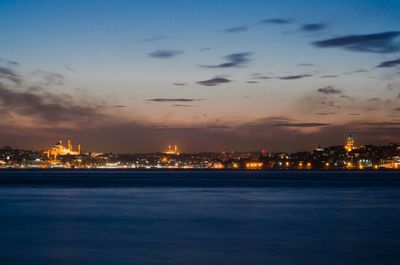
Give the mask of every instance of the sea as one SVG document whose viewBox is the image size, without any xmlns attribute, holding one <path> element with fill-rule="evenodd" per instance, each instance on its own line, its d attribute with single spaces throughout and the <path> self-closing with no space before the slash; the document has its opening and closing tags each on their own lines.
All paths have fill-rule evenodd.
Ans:
<svg viewBox="0 0 400 265">
<path fill-rule="evenodd" d="M 139 170 L 63 171 L 11 171 L 0 171 L 0 265 L 95 265 L 168 264 L 206 265 L 221 264 L 334 265 L 358 264 L 363 265 L 400 264 L 400 173 L 393 171 L 176 171 Z"/>
</svg>

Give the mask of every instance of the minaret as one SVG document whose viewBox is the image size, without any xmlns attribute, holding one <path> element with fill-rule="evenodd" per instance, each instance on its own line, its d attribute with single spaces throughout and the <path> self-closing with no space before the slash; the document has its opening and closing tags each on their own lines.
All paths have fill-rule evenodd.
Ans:
<svg viewBox="0 0 400 265">
<path fill-rule="evenodd" d="M 348 153 L 349 152 L 353 150 L 354 150 L 355 146 L 354 148 L 354 140 L 351 134 L 352 133 L 350 133 L 347 139 L 346 143 L 344 147 Z"/>
<path fill-rule="evenodd" d="M 81 152 L 81 147 L 79 143 L 78 146 L 78 152 L 77 150 L 78 154 L 79 156 Z"/>
<path fill-rule="evenodd" d="M 68 144 L 67 149 L 70 151 L 72 151 L 72 148 L 71 141 L 72 140 L 68 139 Z"/>
<path fill-rule="evenodd" d="M 177 154 L 178 152 L 177 145 L 175 145 L 174 148 L 174 153 Z"/>
</svg>

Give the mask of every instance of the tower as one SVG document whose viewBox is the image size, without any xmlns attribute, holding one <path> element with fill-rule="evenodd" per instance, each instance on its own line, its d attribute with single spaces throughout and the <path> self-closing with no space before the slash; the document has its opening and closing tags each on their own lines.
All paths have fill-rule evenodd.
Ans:
<svg viewBox="0 0 400 265">
<path fill-rule="evenodd" d="M 71 141 L 72 140 L 68 139 L 68 144 L 67 149 L 70 151 L 72 151 L 72 148 Z"/>
<path fill-rule="evenodd" d="M 346 143 L 344 147 L 345 148 L 347 152 L 349 152 L 355 149 L 354 142 L 354 140 L 351 134 L 352 133 L 350 133 L 347 139 Z"/>
</svg>

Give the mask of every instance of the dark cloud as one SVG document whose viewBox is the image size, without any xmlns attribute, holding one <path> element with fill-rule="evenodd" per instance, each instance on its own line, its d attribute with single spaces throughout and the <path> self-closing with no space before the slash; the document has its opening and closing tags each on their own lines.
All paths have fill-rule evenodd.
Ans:
<svg viewBox="0 0 400 265">
<path fill-rule="evenodd" d="M 346 75 L 348 75 L 360 73 L 365 73 L 370 71 L 363 69 L 358 69 L 356 70 L 344 73 Z"/>
<path fill-rule="evenodd" d="M 196 82 L 201 85 L 208 86 L 215 86 L 226 83 L 230 83 L 232 81 L 226 78 L 220 77 L 216 77 L 208 80 L 200 81 Z"/>
<path fill-rule="evenodd" d="M 333 112 L 320 112 L 318 113 L 314 113 L 317 115 L 321 116 L 334 115 L 338 113 Z"/>
<path fill-rule="evenodd" d="M 40 120 L 48 124 L 56 124 L 66 122 L 76 122 L 85 120 L 86 121 L 98 120 L 105 116 L 94 107 L 87 106 L 75 101 L 72 97 L 65 95 L 58 95 L 48 92 L 44 92 L 40 94 L 29 91 L 17 91 L 9 89 L 1 85 L 0 88 L 0 108 L 1 112 L 7 115 L 20 115 L 29 117 Z"/>
<path fill-rule="evenodd" d="M 245 31 L 249 30 L 248 29 L 248 27 L 246 26 L 238 26 L 236 27 L 232 27 L 224 30 L 225 32 L 230 33 L 237 33 Z"/>
<path fill-rule="evenodd" d="M 394 110 L 396 111 L 400 111 L 400 106 L 399 108 L 395 108 Z"/>
<path fill-rule="evenodd" d="M 340 76 L 337 75 L 325 75 L 321 76 L 321 78 L 336 78 Z"/>
<path fill-rule="evenodd" d="M 22 82 L 22 78 L 16 73 L 11 69 L 6 67 L 1 67 L 0 65 L 0 79 L 2 79 L 10 81 L 18 84 Z"/>
<path fill-rule="evenodd" d="M 299 127 L 303 128 L 316 127 L 322 127 L 331 125 L 327 123 L 310 122 L 306 122 L 304 123 L 279 123 L 275 124 L 275 126 L 282 127 Z"/>
<path fill-rule="evenodd" d="M 342 91 L 331 86 L 326 86 L 328 87 L 319 88 L 318 91 L 319 93 L 328 94 L 341 94 L 342 92 Z"/>
<path fill-rule="evenodd" d="M 198 50 L 203 51 L 207 51 L 211 50 L 211 48 L 205 47 L 206 48 L 201 48 Z"/>
<path fill-rule="evenodd" d="M 327 26 L 326 24 L 322 23 L 312 23 L 308 24 L 303 24 L 300 29 L 303 31 L 310 32 L 320 31 L 326 28 Z"/>
<path fill-rule="evenodd" d="M 313 76 L 309 74 L 305 74 L 303 75 L 295 75 L 287 76 L 279 77 L 279 79 L 284 80 L 293 80 L 309 77 Z"/>
<path fill-rule="evenodd" d="M 380 68 L 387 67 L 394 67 L 400 65 L 400 59 L 396 59 L 398 60 L 385 61 L 378 65 L 377 67 L 382 67 Z"/>
<path fill-rule="evenodd" d="M 359 116 L 362 114 L 358 113 L 350 113 L 347 115 L 352 116 Z"/>
<path fill-rule="evenodd" d="M 256 81 L 246 81 L 246 83 L 251 84 L 256 84 L 260 82 Z"/>
<path fill-rule="evenodd" d="M 184 104 L 175 104 L 171 106 L 174 107 L 198 107 L 198 105 L 194 105 Z"/>
<path fill-rule="evenodd" d="M 128 106 L 124 105 L 115 105 L 112 107 L 117 108 L 125 108 Z"/>
<path fill-rule="evenodd" d="M 201 101 L 205 99 L 201 99 L 185 98 L 155 98 L 153 99 L 149 99 L 145 101 L 157 102 L 161 102 L 159 103 L 166 102 L 188 102 Z"/>
<path fill-rule="evenodd" d="M 251 78 L 259 80 L 265 80 L 272 79 L 272 77 L 264 75 L 260 73 L 253 73 L 252 75 L 251 73 Z"/>
<path fill-rule="evenodd" d="M 223 57 L 227 62 L 216 65 L 201 65 L 201 67 L 208 68 L 226 68 L 237 67 L 241 67 L 248 63 L 250 60 L 249 56 L 250 57 L 252 53 L 248 52 L 244 52 L 240 53 L 234 53 Z"/>
<path fill-rule="evenodd" d="M 187 84 L 185 83 L 173 83 L 173 85 L 178 86 L 184 86 Z"/>
<path fill-rule="evenodd" d="M 329 39 L 313 42 L 313 45 L 320 48 L 340 47 L 347 50 L 360 52 L 383 53 L 391 53 L 400 51 L 400 43 L 395 41 L 400 35 L 400 31 L 391 31 L 385 32 L 372 34 L 358 35 L 350 35 L 342 37 Z"/>
<path fill-rule="evenodd" d="M 167 37 L 163 35 L 154 35 L 156 36 L 152 36 L 147 38 L 142 39 L 143 42 L 153 42 L 162 40 L 167 39 Z"/>
<path fill-rule="evenodd" d="M 293 19 L 283 18 L 274 18 L 270 19 L 267 19 L 261 20 L 261 23 L 270 24 L 282 25 L 289 24 L 293 22 Z"/>
<path fill-rule="evenodd" d="M 175 57 L 178 55 L 182 54 L 184 52 L 176 50 L 165 49 L 163 50 L 157 50 L 153 52 L 149 53 L 149 56 L 154 58 L 167 59 Z"/>
</svg>

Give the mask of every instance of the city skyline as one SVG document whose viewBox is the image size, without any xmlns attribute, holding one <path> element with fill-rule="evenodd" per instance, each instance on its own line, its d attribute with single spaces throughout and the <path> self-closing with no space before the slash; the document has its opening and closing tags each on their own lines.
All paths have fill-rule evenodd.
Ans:
<svg viewBox="0 0 400 265">
<path fill-rule="evenodd" d="M 189 153 L 208 151 L 243 151 L 267 149 L 271 151 L 293 151 L 311 150 L 320 144 L 324 146 L 341 145 L 349 132 L 356 136 L 358 144 L 385 144 L 399 141 L 400 119 L 400 32 L 398 24 L 400 5 L 399 1 L 252 1 L 250 5 L 247 1 L 154 1 L 91 1 L 83 2 L 59 1 L 39 1 L 34 4 L 15 1 L 0 1 L 0 117 L 0 144 L 27 149 L 44 150 L 53 139 L 71 138 L 93 151 L 141 153 L 160 151 L 160 147 L 173 143 Z"/>
</svg>

